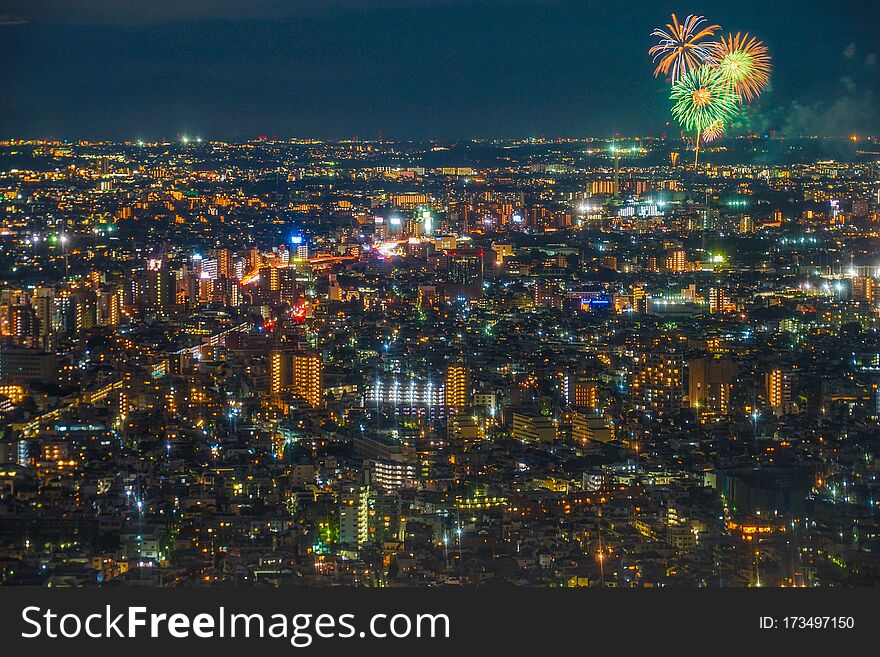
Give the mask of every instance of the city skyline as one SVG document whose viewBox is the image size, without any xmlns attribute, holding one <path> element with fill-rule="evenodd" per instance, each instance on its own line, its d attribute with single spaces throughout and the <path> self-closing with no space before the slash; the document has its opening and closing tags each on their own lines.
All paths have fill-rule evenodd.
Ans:
<svg viewBox="0 0 880 657">
<path fill-rule="evenodd" d="M 145 587 L 580 588 L 861 588 L 880 584 L 880 155 L 875 88 L 877 15 L 863 2 L 782 1 L 783 16 L 748 0 L 733 9 L 712 0 L 688 13 L 636 0 L 624 6 L 549 0 L 331 0 L 303 8 L 269 0 L 187 0 L 177 3 L 11 0 L 0 17 L 0 56 L 14 63 L 0 87 L 0 586 Z M 761 628 L 853 629 L 854 616 L 774 617 L 750 607 Z"/>
</svg>

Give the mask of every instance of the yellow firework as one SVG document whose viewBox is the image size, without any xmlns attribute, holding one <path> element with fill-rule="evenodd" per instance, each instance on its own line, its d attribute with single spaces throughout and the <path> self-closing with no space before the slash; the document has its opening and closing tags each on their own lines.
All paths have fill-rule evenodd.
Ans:
<svg viewBox="0 0 880 657">
<path fill-rule="evenodd" d="M 750 37 L 748 33 L 724 36 L 716 43 L 711 45 L 711 60 L 723 78 L 743 101 L 751 101 L 763 92 L 768 82 L 771 69 L 771 59 L 765 45 L 755 37 Z"/>
<path fill-rule="evenodd" d="M 704 143 L 708 143 L 720 139 L 723 134 L 724 128 L 724 123 L 720 120 L 716 120 L 711 123 L 702 131 L 701 136 Z"/>
</svg>

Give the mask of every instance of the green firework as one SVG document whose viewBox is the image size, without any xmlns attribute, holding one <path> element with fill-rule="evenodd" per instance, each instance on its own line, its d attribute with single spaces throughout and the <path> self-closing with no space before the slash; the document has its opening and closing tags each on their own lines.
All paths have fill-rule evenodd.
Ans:
<svg viewBox="0 0 880 657">
<path fill-rule="evenodd" d="M 671 86 L 670 98 L 673 103 L 672 114 L 685 130 L 700 132 L 715 122 L 727 123 L 739 112 L 739 97 L 716 68 L 704 66 L 684 75 Z"/>
</svg>

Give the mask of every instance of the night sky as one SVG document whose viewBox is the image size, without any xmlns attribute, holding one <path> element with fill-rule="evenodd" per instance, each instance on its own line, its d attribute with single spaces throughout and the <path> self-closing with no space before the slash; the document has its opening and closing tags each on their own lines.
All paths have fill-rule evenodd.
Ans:
<svg viewBox="0 0 880 657">
<path fill-rule="evenodd" d="M 670 12 L 702 14 L 728 31 L 748 31 L 763 37 L 775 61 L 771 87 L 747 118 L 751 130 L 776 129 L 781 134 L 880 134 L 880 3 L 876 0 L 709 0 L 687 4 L 642 0 L 598 3 L 588 0 L 109 0 L 0 0 L 0 137 L 104 138 L 126 140 L 200 136 L 206 139 L 242 139 L 257 136 L 375 139 L 380 131 L 388 139 L 447 139 L 489 137 L 646 135 L 661 133 L 668 118 L 665 83 L 653 78 L 648 51 L 651 29 L 668 21 Z"/>
</svg>

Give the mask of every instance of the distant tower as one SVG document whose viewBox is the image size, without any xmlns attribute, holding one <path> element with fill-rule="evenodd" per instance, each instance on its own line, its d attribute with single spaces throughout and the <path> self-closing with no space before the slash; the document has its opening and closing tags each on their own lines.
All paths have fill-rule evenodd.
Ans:
<svg viewBox="0 0 880 657">
<path fill-rule="evenodd" d="M 619 150 L 617 147 L 617 138 L 619 137 L 619 133 L 615 131 L 615 138 L 613 142 L 613 149 L 615 158 L 614 163 L 614 180 L 612 194 L 615 199 L 618 195 L 619 189 L 619 161 L 620 157 Z"/>
</svg>

